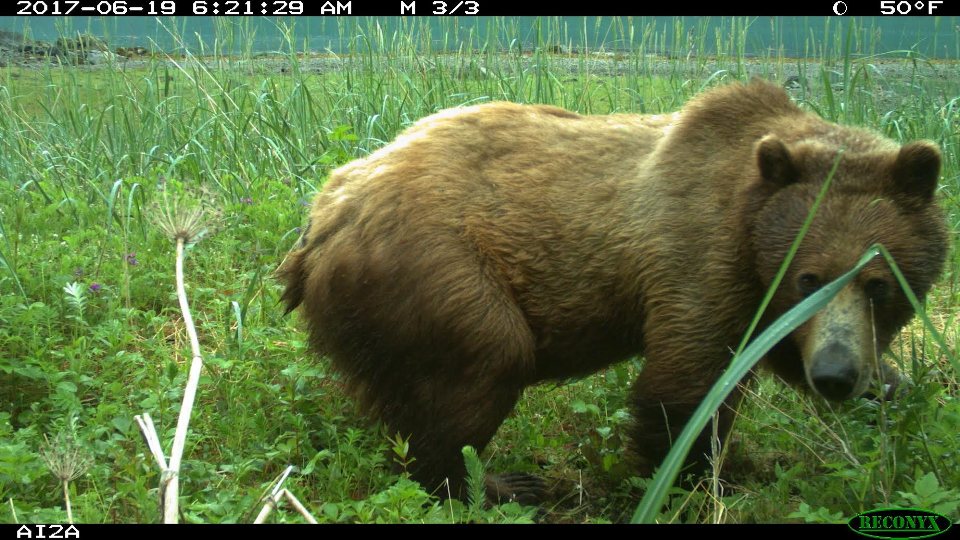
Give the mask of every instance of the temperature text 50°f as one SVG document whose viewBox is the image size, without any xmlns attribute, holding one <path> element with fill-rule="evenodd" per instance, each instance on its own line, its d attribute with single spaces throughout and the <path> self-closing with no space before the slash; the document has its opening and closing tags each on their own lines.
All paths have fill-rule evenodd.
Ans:
<svg viewBox="0 0 960 540">
<path fill-rule="evenodd" d="M 922 0 L 880 0 L 880 10 L 882 15 L 893 15 L 897 14 L 902 15 L 912 14 L 916 15 L 921 14 L 933 15 L 939 6 L 945 3 L 941 0 L 930 0 L 926 1 Z"/>
</svg>

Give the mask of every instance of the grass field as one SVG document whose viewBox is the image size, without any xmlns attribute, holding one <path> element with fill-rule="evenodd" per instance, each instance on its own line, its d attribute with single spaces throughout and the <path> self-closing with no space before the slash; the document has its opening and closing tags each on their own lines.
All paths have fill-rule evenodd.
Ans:
<svg viewBox="0 0 960 540">
<path fill-rule="evenodd" d="M 438 501 L 390 466 L 407 458 L 402 445 L 359 416 L 326 363 L 308 355 L 297 316 L 283 317 L 273 272 L 298 237 L 309 200 L 332 168 L 384 145 L 410 122 L 446 107 L 493 100 L 552 103 L 585 113 L 670 111 L 714 83 L 757 75 L 779 81 L 798 76 L 797 100 L 830 120 L 874 128 L 897 140 L 932 139 L 945 153 L 940 197 L 954 238 L 960 219 L 960 59 L 933 62 L 902 51 L 871 51 L 866 29 L 851 24 L 811 39 L 807 59 L 782 58 L 774 42 L 767 57 L 747 58 L 742 52 L 750 20 L 730 19 L 726 35 L 706 35 L 695 26 L 680 33 L 690 38 L 669 50 L 716 39 L 718 55 L 651 56 L 662 40 L 654 27 L 623 28 L 626 51 L 569 51 L 570 29 L 544 18 L 537 50 L 512 47 L 510 21 L 504 18 L 488 36 L 472 36 L 463 48 L 452 31 L 447 51 L 417 40 L 417 31 L 384 35 L 373 22 L 349 37 L 349 53 L 337 58 L 298 54 L 292 33 L 285 55 L 220 57 L 214 45 L 201 57 L 182 55 L 88 68 L 47 64 L 0 68 L 0 503 L 0 522 L 65 522 L 63 487 L 46 462 L 73 465 L 68 490 L 77 522 L 158 522 L 158 473 L 133 417 L 149 411 L 166 450 L 172 440 L 190 358 L 173 279 L 173 245 L 156 224 L 166 201 L 178 200 L 204 209 L 207 234 L 189 250 L 185 275 L 205 361 L 181 475 L 181 512 L 186 522 L 252 522 L 265 489 L 289 464 L 297 468 L 285 484 L 322 522 L 619 522 L 628 519 L 649 480 L 633 477 L 623 459 L 628 416 L 624 393 L 643 363 L 634 359 L 578 382 L 531 388 L 481 458 L 488 470 L 537 472 L 546 478 L 553 494 L 540 513 L 514 504 L 488 508 Z M 752 384 L 735 429 L 734 450 L 714 473 L 673 491 L 660 522 L 841 522 L 864 510 L 895 505 L 921 507 L 960 519 L 960 382 L 947 357 L 957 344 L 960 255 L 952 251 L 944 274 L 928 298 L 927 313 L 951 350 L 942 350 L 918 321 L 906 329 L 889 355 L 915 382 L 897 403 L 854 401 L 838 407 L 796 392 L 767 376 Z M 271 520 L 297 523 L 303 519 L 284 505 Z M 335 60 L 338 69 L 317 69 Z"/>
</svg>

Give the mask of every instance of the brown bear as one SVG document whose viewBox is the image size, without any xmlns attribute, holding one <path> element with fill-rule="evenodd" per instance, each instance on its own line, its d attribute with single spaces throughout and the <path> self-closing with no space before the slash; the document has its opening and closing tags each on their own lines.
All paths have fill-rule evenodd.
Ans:
<svg viewBox="0 0 960 540">
<path fill-rule="evenodd" d="M 637 354 L 647 359 L 633 390 L 632 448 L 644 474 L 657 465 L 691 414 L 729 362 L 839 154 L 843 150 L 829 190 L 762 323 L 767 324 L 827 282 L 849 269 L 871 244 L 880 242 L 892 253 L 917 296 L 925 295 L 942 269 L 947 247 L 945 220 L 934 199 L 940 168 L 940 150 L 929 141 L 899 145 L 870 131 L 834 124 L 800 110 L 777 85 L 756 81 L 710 89 L 675 114 L 584 116 L 549 106 L 496 103 L 446 110 L 419 121 L 382 149 L 337 169 L 314 201 L 307 232 L 281 266 L 288 312 L 302 304 L 313 350 L 329 358 L 368 412 L 410 440 L 414 477 L 431 491 L 447 480 L 456 496 L 464 475 L 461 446 L 485 447 L 528 385 L 588 374 Z M 913 312 L 886 263 L 877 257 L 824 310 L 773 349 L 766 361 L 782 377 L 834 401 L 855 397 L 868 390 L 880 356 Z M 488 489 L 519 495 L 537 494 L 537 483 L 520 475 L 489 478 Z M 721 411 L 720 430 L 727 430 L 738 394 Z M 702 456 L 710 447 L 705 433 L 690 456 Z"/>
</svg>

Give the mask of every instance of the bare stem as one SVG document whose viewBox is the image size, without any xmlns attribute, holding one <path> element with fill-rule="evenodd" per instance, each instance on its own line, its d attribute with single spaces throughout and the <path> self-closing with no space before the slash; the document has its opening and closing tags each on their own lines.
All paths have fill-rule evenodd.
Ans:
<svg viewBox="0 0 960 540">
<path fill-rule="evenodd" d="M 68 523 L 70 524 L 74 524 L 71 505 L 68 486 L 68 480 L 63 478 L 62 483 L 64 494 Z"/>
<path fill-rule="evenodd" d="M 286 489 L 281 491 L 290 503 L 309 523 L 314 524 L 318 523 L 316 519 L 296 497 L 288 490 Z"/>
<path fill-rule="evenodd" d="M 183 265 L 185 242 L 184 237 L 178 237 L 176 245 L 176 277 L 177 293 L 187 332 L 190 339 L 192 355 L 191 365 L 180 411 L 169 463 L 169 478 L 165 488 L 164 503 L 164 523 L 178 523 L 178 476 L 191 414 L 199 381 L 202 364 L 198 338 L 190 310 L 184 284 Z"/>
<path fill-rule="evenodd" d="M 272 512 L 277 506 L 278 501 L 281 496 L 281 492 L 269 494 L 266 499 L 264 506 L 254 521 L 254 524 L 263 524 Z"/>
</svg>

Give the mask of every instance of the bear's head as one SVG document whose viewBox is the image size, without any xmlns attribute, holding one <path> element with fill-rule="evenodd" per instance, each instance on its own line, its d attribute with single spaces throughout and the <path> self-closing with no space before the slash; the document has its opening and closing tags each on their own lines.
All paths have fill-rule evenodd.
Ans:
<svg viewBox="0 0 960 540">
<path fill-rule="evenodd" d="M 831 184 L 767 312 L 773 317 L 779 316 L 830 281 L 849 270 L 872 244 L 880 243 L 891 253 L 913 292 L 922 300 L 942 270 L 948 245 L 944 216 L 934 199 L 940 168 L 940 150 L 930 142 L 913 142 L 900 147 L 869 132 L 840 127 L 834 133 L 788 142 L 775 135 L 767 135 L 754 146 L 758 180 L 753 193 L 763 193 L 752 221 L 751 239 L 758 277 L 768 288 L 808 215 L 821 188 L 836 164 Z M 842 400 L 864 394 L 883 364 L 877 361 L 899 331 L 914 316 L 912 307 L 885 259 L 876 257 L 822 310 L 775 349 L 773 367 L 790 381 L 805 380 L 814 391 L 830 400 Z"/>
</svg>

